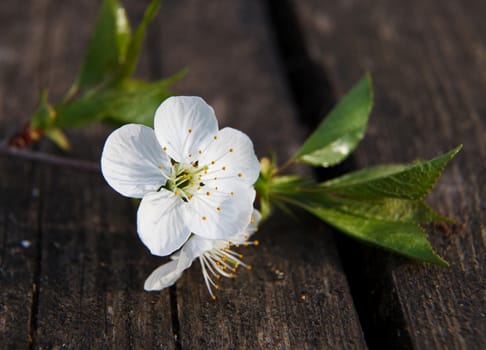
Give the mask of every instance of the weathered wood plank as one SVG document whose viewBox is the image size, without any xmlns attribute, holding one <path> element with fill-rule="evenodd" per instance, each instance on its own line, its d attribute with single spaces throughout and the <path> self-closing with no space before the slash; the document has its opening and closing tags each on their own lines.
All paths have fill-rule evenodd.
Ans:
<svg viewBox="0 0 486 350">
<path fill-rule="evenodd" d="M 478 349 L 486 347 L 485 296 L 485 232 L 486 212 L 484 203 L 485 193 L 486 156 L 485 152 L 486 128 L 484 113 L 486 109 L 485 42 L 486 26 L 481 16 L 486 10 L 485 2 L 435 1 L 369 1 L 351 2 L 291 1 L 297 12 L 311 58 L 325 70 L 339 95 L 355 82 L 367 68 L 372 71 L 376 90 L 376 102 L 367 137 L 357 151 L 354 159 L 358 168 L 384 162 L 411 161 L 418 156 L 431 157 L 463 142 L 464 150 L 447 170 L 429 200 L 434 208 L 457 219 L 458 225 L 437 225 L 428 227 L 429 236 L 438 252 L 451 263 L 450 269 L 411 262 L 370 249 L 362 249 L 364 260 L 355 262 L 367 267 L 356 271 L 368 273 L 367 280 L 370 294 L 361 301 L 369 305 L 363 309 L 370 312 L 368 328 L 370 345 L 379 345 L 421 348 L 459 348 Z"/>
<path fill-rule="evenodd" d="M 179 336 L 182 348 L 229 348 L 233 349 L 258 348 L 296 349 L 301 348 L 366 348 L 331 233 L 304 219 L 297 223 L 279 215 L 263 226 L 257 238 L 263 242 L 258 248 L 244 248 L 245 260 L 254 266 L 253 272 L 242 271 L 235 280 L 221 281 L 223 290 L 218 292 L 218 300 L 213 303 L 205 289 L 199 267 L 195 266 L 183 276 L 176 286 L 180 331 Z M 179 93 L 200 95 L 213 105 L 222 125 L 230 125 L 248 133 L 253 140 L 258 154 L 265 155 L 271 149 L 276 150 L 280 160 L 284 160 L 295 152 L 305 130 L 298 124 L 295 109 L 290 99 L 261 2 L 247 0 L 227 2 L 165 1 L 160 22 L 161 61 L 165 72 L 169 73 L 186 66 L 190 68 L 190 74 L 179 85 Z"/>
<path fill-rule="evenodd" d="M 157 260 L 151 257 L 137 238 L 135 226 L 136 207 L 110 189 L 99 174 L 89 174 L 47 166 L 38 166 L 39 174 L 37 179 L 40 192 L 40 255 L 38 309 L 34 333 L 34 346 L 41 349 L 67 346 L 71 348 L 174 348 L 169 295 L 167 291 L 156 296 L 143 292 L 143 282 L 148 272 Z M 42 84 L 48 86 L 54 99 L 59 98 L 73 80 L 100 1 L 81 2 L 75 1 L 55 1 L 50 4 L 48 13 L 44 15 L 49 24 L 46 30 L 43 50 L 45 57 L 41 68 Z M 94 127 L 70 133 L 74 148 L 72 156 L 98 162 L 102 145 L 108 130 L 101 127 Z M 45 151 L 57 152 L 46 143 L 42 146 Z"/>
<path fill-rule="evenodd" d="M 36 273 L 38 269 L 38 209 L 37 190 L 34 184 L 35 171 L 31 163 L 10 158 L 0 157 L 0 327 L 0 347 L 6 349 L 27 348 L 31 342 L 32 327 L 35 321 L 32 317 L 32 309 L 36 296 Z M 34 40 L 38 40 L 45 24 L 43 20 L 35 17 L 30 2 L 26 0 L 13 7 L 3 1 L 0 5 L 0 21 L 2 28 L 0 35 L 0 140 L 4 140 L 17 125 L 20 117 L 34 107 L 34 96 L 36 73 L 35 68 L 39 62 L 40 54 L 40 47 Z M 23 23 L 31 23 L 30 27 L 25 27 Z M 25 89 L 28 85 L 32 89 Z M 35 28 L 40 31 L 35 33 Z"/>
</svg>

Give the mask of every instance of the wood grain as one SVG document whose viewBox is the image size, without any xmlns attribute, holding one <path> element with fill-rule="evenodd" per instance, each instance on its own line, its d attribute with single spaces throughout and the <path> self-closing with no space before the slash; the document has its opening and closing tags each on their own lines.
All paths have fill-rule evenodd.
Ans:
<svg viewBox="0 0 486 350">
<path fill-rule="evenodd" d="M 33 309 L 35 305 L 38 269 L 38 255 L 39 213 L 38 189 L 34 182 L 36 172 L 31 163 L 20 160 L 0 157 L 0 180 L 0 348 L 26 348 L 30 345 L 35 322 Z M 0 5 L 0 21 L 2 25 L 0 36 L 0 140 L 4 140 L 18 125 L 18 120 L 35 105 L 35 96 L 24 87 L 31 86 L 31 90 L 35 90 L 36 72 L 35 68 L 39 62 L 40 46 L 33 39 L 39 39 L 39 33 L 33 33 L 36 26 L 41 32 L 45 24 L 42 19 L 35 18 L 28 2 L 23 2 L 13 7 L 2 1 Z M 32 23 L 27 29 L 21 23 Z"/>
<path fill-rule="evenodd" d="M 256 349 L 347 348 L 366 348 L 332 236 L 329 232 L 303 216 L 302 221 L 294 222 L 282 216 L 277 216 L 261 228 L 257 238 L 263 243 L 257 248 L 246 248 L 243 253 L 254 268 L 252 272 L 242 271 L 235 280 L 222 281 L 223 290 L 217 293 L 218 300 L 213 303 L 205 289 L 199 267 L 193 267 L 177 284 L 177 303 L 179 315 L 181 345 L 183 349 L 204 348 Z M 169 73 L 187 65 L 191 72 L 179 86 L 178 93 L 201 95 L 214 106 L 221 124 L 236 127 L 249 134 L 259 155 L 264 155 L 273 148 L 281 161 L 294 153 L 306 130 L 299 123 L 283 77 L 274 42 L 262 4 L 255 1 L 212 2 L 186 1 L 167 1 L 163 7 L 160 31 L 163 69 Z"/>
<path fill-rule="evenodd" d="M 485 2 L 435 1 L 371 1 L 349 2 L 291 1 L 298 16 L 309 53 L 313 61 L 326 71 L 338 95 L 342 95 L 366 70 L 372 71 L 376 93 L 375 107 L 366 139 L 357 150 L 354 160 L 358 168 L 385 162 L 411 161 L 419 157 L 429 158 L 463 143 L 465 148 L 445 172 L 436 189 L 428 198 L 429 203 L 442 213 L 457 218 L 457 225 L 435 225 L 428 227 L 429 236 L 438 252 L 451 263 L 450 269 L 416 263 L 370 249 L 360 249 L 363 259 L 353 262 L 366 267 L 355 269 L 355 273 L 367 273 L 368 297 L 361 286 L 359 293 L 370 324 L 364 325 L 370 345 L 405 348 L 478 349 L 486 347 L 485 296 L 485 193 L 486 157 L 484 143 L 486 139 L 485 99 L 486 85 L 485 66 L 486 26 L 480 15 L 486 10 Z"/>
<path fill-rule="evenodd" d="M 35 261 L 38 265 L 34 278 L 38 283 L 38 292 L 34 305 L 24 303 L 23 308 L 33 307 L 29 312 L 8 314 L 20 320 L 32 314 L 35 320 L 29 331 L 32 335 L 31 347 L 42 349 L 66 347 L 71 348 L 164 348 L 169 349 L 174 347 L 169 292 L 156 295 L 143 292 L 143 281 L 157 260 L 151 257 L 138 239 L 135 228 L 136 207 L 109 188 L 99 174 L 92 174 L 56 167 L 36 165 L 35 185 L 39 192 L 39 204 L 35 213 L 38 217 L 38 247 L 32 248 L 39 251 Z M 39 85 L 48 87 L 54 100 L 59 99 L 73 80 L 100 2 L 55 1 L 44 5 L 46 11 L 34 13 L 48 23 L 42 44 L 43 57 L 40 64 L 30 65 L 39 76 Z M 109 130 L 97 126 L 69 133 L 74 146 L 72 157 L 98 162 L 102 145 Z M 57 153 L 56 149 L 46 142 L 41 145 L 43 151 Z M 14 340 L 22 339 L 20 334 L 26 330 L 21 329 L 8 335 Z M 30 294 L 15 290 L 12 285 L 8 291 L 27 298 Z M 41 8 L 41 0 L 33 3 L 34 8 Z M 17 89 L 26 89 L 26 82 Z M 12 179 L 16 179 L 17 174 L 11 173 Z M 26 210 L 19 205 L 17 211 Z M 151 74 L 145 69 L 144 74 Z"/>
<path fill-rule="evenodd" d="M 2 254 L 1 321 L 2 347 L 60 348 L 198 348 L 202 347 L 261 348 L 365 348 L 365 343 L 332 237 L 328 231 L 306 219 L 296 223 L 279 216 L 262 228 L 262 247 L 246 250 L 248 262 L 256 266 L 253 272 L 242 272 L 237 279 L 228 281 L 217 302 L 210 301 L 197 266 L 188 273 L 175 288 L 157 293 L 145 293 L 142 288 L 145 277 L 164 260 L 151 257 L 139 241 L 135 231 L 135 206 L 110 189 L 99 175 L 2 158 L 2 195 L 0 211 Z M 158 79 L 161 71 L 169 74 L 185 65 L 191 67 L 191 75 L 179 86 L 180 92 L 203 95 L 216 109 L 222 124 L 240 128 L 252 136 L 259 155 L 275 148 L 281 160 L 294 152 L 304 131 L 298 124 L 294 108 L 290 102 L 266 19 L 260 3 L 241 1 L 210 5 L 192 2 L 168 2 L 156 29 L 150 32 L 148 49 L 142 58 L 141 76 Z M 9 134 L 9 120 L 4 114 L 26 117 L 33 110 L 36 96 L 23 97 L 31 91 L 29 81 L 34 81 L 37 88 L 48 86 L 52 100 L 58 100 L 74 78 L 99 2 L 33 0 L 29 3 L 17 2 L 0 9 L 5 18 L 23 19 L 24 27 L 11 25 L 12 37 L 3 45 L 16 56 L 5 64 L 7 73 L 1 75 L 2 130 Z M 106 128 L 96 126 L 68 133 L 74 145 L 72 157 L 98 161 L 103 141 L 108 133 Z M 141 19 L 143 8 L 139 2 L 125 1 L 134 19 Z M 57 153 L 53 146 L 46 141 L 39 146 L 43 151 Z M 24 72 L 20 83 L 11 85 L 10 79 L 18 72 Z M 22 238 L 32 243 L 28 249 L 18 247 Z"/>
</svg>

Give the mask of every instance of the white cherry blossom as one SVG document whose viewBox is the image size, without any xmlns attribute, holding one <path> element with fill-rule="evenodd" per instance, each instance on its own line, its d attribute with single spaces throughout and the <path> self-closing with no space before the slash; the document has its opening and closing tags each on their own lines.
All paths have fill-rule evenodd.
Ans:
<svg viewBox="0 0 486 350">
<path fill-rule="evenodd" d="M 171 256 L 171 261 L 159 267 L 149 276 L 145 282 L 144 289 L 147 291 L 157 291 L 168 287 L 174 284 L 181 276 L 184 270 L 188 269 L 196 258 L 200 260 L 204 280 L 207 288 L 212 298 L 216 299 L 212 288 L 219 289 L 217 282 L 222 276 L 230 278 L 234 277 L 238 267 L 241 266 L 251 269 L 251 265 L 247 265 L 241 260 L 243 256 L 232 249 L 241 245 L 245 246 L 250 245 L 258 245 L 258 241 L 248 241 L 249 238 L 257 229 L 261 216 L 255 209 L 250 221 L 245 229 L 232 236 L 227 240 L 212 240 L 193 235 L 177 253 Z"/>
<path fill-rule="evenodd" d="M 253 185 L 259 175 L 260 167 L 250 139 L 244 133 L 228 127 L 219 130 L 214 110 L 200 97 L 170 97 L 160 105 L 155 114 L 154 129 L 141 125 L 128 124 L 114 131 L 106 140 L 101 159 L 102 172 L 109 185 L 124 196 L 142 199 L 137 213 L 137 231 L 142 241 L 154 255 L 167 256 L 181 247 L 191 234 L 209 239 L 227 239 L 228 235 L 244 229 L 252 215 L 255 192 Z"/>
</svg>

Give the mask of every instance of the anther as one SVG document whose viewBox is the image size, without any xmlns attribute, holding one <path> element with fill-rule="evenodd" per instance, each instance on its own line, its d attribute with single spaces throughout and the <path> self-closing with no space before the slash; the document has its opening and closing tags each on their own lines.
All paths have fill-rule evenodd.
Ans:
<svg viewBox="0 0 486 350">
<path fill-rule="evenodd" d="M 207 194 L 205 195 L 210 196 L 210 192 L 209 191 L 205 193 Z"/>
<path fill-rule="evenodd" d="M 253 243 L 256 247 L 257 246 L 260 244 L 258 240 L 254 240 Z"/>
<path fill-rule="evenodd" d="M 218 136 L 214 136 L 213 139 L 216 140 L 218 139 Z"/>
<path fill-rule="evenodd" d="M 246 266 L 247 270 L 252 270 L 252 266 L 250 265 L 248 265 Z"/>
<path fill-rule="evenodd" d="M 233 196 L 234 194 L 234 192 L 229 192 L 231 193 L 229 194 Z"/>
<path fill-rule="evenodd" d="M 226 170 L 226 166 L 223 166 L 222 169 L 224 172 Z"/>
<path fill-rule="evenodd" d="M 167 147 L 164 146 L 162 149 L 164 150 L 162 151 L 167 151 Z"/>
<path fill-rule="evenodd" d="M 159 165 L 160 166 L 158 167 L 161 171 L 164 167 L 161 165 Z"/>
<path fill-rule="evenodd" d="M 192 133 L 192 129 L 188 129 L 188 133 Z"/>
<path fill-rule="evenodd" d="M 221 211 L 221 208 L 219 207 L 216 208 L 217 211 Z"/>
<path fill-rule="evenodd" d="M 229 152 L 234 152 L 234 150 L 235 149 L 231 148 L 230 147 Z"/>
<path fill-rule="evenodd" d="M 207 219 L 204 215 L 202 218 L 203 222 L 204 221 Z"/>
<path fill-rule="evenodd" d="M 236 174 L 239 176 L 237 177 L 242 177 L 244 175 L 241 173 Z"/>
</svg>

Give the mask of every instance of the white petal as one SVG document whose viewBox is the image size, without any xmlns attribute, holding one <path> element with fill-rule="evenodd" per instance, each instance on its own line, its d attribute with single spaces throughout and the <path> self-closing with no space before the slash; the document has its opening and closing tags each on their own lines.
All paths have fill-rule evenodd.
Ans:
<svg viewBox="0 0 486 350">
<path fill-rule="evenodd" d="M 118 192 L 125 196 L 129 197 L 140 198 L 149 192 L 155 191 L 167 182 L 162 174 L 168 174 L 170 169 L 170 161 L 167 156 L 162 150 L 155 136 L 154 131 L 150 128 L 142 125 L 132 124 L 128 124 L 112 132 L 107 139 L 104 146 L 101 159 L 101 166 L 103 175 L 110 186 Z"/>
<path fill-rule="evenodd" d="M 254 208 L 250 222 L 244 230 L 240 231 L 235 235 L 229 238 L 229 241 L 236 243 L 243 243 L 248 240 L 248 238 L 254 234 L 257 230 L 261 219 L 261 215 L 259 211 L 255 209 Z"/>
<path fill-rule="evenodd" d="M 216 177 L 221 180 L 230 178 L 235 179 L 249 185 L 253 185 L 259 176 L 260 170 L 260 165 L 254 151 L 253 145 L 249 137 L 240 131 L 230 128 L 224 128 L 218 132 L 218 136 L 206 149 L 199 158 L 199 165 L 208 165 L 208 179 L 213 179 Z"/>
<path fill-rule="evenodd" d="M 150 276 L 145 280 L 144 289 L 147 291 L 155 291 L 163 289 L 172 285 L 179 279 L 183 272 L 185 270 L 191 266 L 192 262 L 204 252 L 213 248 L 216 241 L 202 238 L 197 236 L 193 236 L 183 245 L 182 249 L 170 257 L 175 259 L 167 263 L 154 270 Z"/>
<path fill-rule="evenodd" d="M 183 270 L 178 268 L 178 260 L 173 260 L 163 265 L 162 265 L 152 272 L 145 282 L 144 287 L 145 291 L 158 291 L 172 285 L 179 279 L 182 274 Z"/>
<path fill-rule="evenodd" d="M 147 195 L 143 198 L 138 209 L 137 226 L 138 233 L 143 243 L 148 247 L 152 254 L 162 256 L 168 255 L 180 248 L 187 239 L 191 232 L 184 220 L 184 207 L 185 203 L 177 196 L 173 193 L 162 188 L 159 192 L 154 192 Z"/>
<path fill-rule="evenodd" d="M 246 227 L 250 221 L 251 216 L 253 209 L 253 203 L 255 196 L 255 189 L 242 183 L 232 183 L 232 188 L 226 188 L 223 187 L 217 190 L 212 190 L 206 186 L 204 188 L 207 192 L 199 192 L 188 202 L 186 221 L 189 227 L 194 234 L 211 239 L 226 239 Z"/>
<path fill-rule="evenodd" d="M 157 138 L 162 146 L 166 147 L 168 155 L 175 160 L 179 162 L 185 161 L 190 163 L 198 155 L 198 151 L 204 149 L 217 133 L 218 129 L 217 120 L 213 109 L 203 99 L 199 97 L 177 96 L 166 99 L 159 107 L 156 112 L 154 124 Z"/>
</svg>

